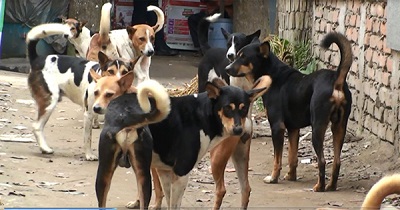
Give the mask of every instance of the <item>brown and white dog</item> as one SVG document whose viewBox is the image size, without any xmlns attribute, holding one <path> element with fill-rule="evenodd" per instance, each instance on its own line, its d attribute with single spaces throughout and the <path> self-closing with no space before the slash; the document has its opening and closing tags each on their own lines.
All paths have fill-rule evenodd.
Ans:
<svg viewBox="0 0 400 210">
<path fill-rule="evenodd" d="M 62 24 L 53 23 L 51 24 L 44 24 L 34 27 L 28 32 L 26 41 L 28 48 L 28 52 L 31 69 L 28 79 L 28 85 L 32 96 L 38 107 L 38 118 L 33 124 L 33 132 L 35 136 L 42 153 L 49 154 L 54 152 L 47 144 L 43 132 L 44 127 L 57 104 L 60 100 L 62 96 L 66 96 L 73 102 L 83 107 L 84 111 L 84 147 L 86 160 L 97 160 L 97 156 L 92 153 L 91 144 L 92 122 L 96 113 L 93 112 L 94 97 L 94 91 L 95 83 L 89 73 L 92 68 L 99 74 L 112 74 L 104 72 L 111 71 L 127 72 L 132 71 L 132 64 L 117 60 L 108 59 L 106 55 L 99 51 L 99 62 L 89 61 L 75 56 L 57 55 L 39 56 L 36 51 L 36 45 L 39 40 L 50 35 L 63 34 L 69 37 L 73 36 L 69 27 Z"/>
<path fill-rule="evenodd" d="M 151 61 L 151 56 L 154 55 L 154 42 L 155 34 L 163 28 L 165 18 L 162 10 L 155 6 L 148 6 L 146 10 L 155 12 L 157 16 L 157 23 L 152 27 L 146 24 L 141 24 L 133 26 L 129 26 L 125 29 L 110 30 L 109 21 L 104 21 L 110 18 L 110 7 L 107 2 L 102 9 L 102 21 L 100 21 L 100 32 L 109 30 L 109 43 L 116 47 L 116 51 L 119 57 L 120 58 L 128 60 L 136 60 L 139 56 L 140 58 L 134 68 L 135 73 L 139 83 L 149 78 L 149 69 Z M 92 36 L 90 34 L 90 30 L 85 26 L 85 22 L 81 22 L 70 18 L 64 21 L 64 24 L 70 27 L 73 35 L 69 40 L 72 43 L 79 53 L 82 58 L 87 56 L 89 48 L 89 43 L 91 43 Z M 103 51 L 104 52 L 108 55 L 107 52 Z M 107 41 L 106 37 L 104 40 Z"/>
</svg>

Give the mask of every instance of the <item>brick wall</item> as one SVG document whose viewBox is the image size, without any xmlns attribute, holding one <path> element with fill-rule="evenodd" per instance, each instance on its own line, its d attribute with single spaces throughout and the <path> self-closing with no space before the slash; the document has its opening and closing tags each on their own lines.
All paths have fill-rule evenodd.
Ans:
<svg viewBox="0 0 400 210">
<path fill-rule="evenodd" d="M 347 79 L 353 96 L 353 105 L 348 128 L 358 135 L 371 135 L 380 140 L 386 141 L 395 145 L 398 152 L 399 142 L 399 123 L 400 115 L 399 104 L 399 96 L 400 52 L 389 49 L 386 40 L 387 4 L 386 0 L 313 0 L 315 1 L 305 0 L 297 1 L 292 0 L 288 1 L 281 1 L 278 7 L 279 29 L 279 36 L 294 41 L 307 40 L 308 35 L 313 43 L 313 52 L 318 61 L 318 66 L 336 69 L 341 57 L 336 46 L 327 51 L 320 48 L 319 44 L 322 38 L 327 32 L 336 31 L 343 33 L 351 40 L 354 60 Z M 302 14 L 306 15 L 308 10 L 311 19 L 308 25 L 300 25 L 296 23 Z M 299 31 L 303 33 L 307 35 L 299 35 Z"/>
</svg>

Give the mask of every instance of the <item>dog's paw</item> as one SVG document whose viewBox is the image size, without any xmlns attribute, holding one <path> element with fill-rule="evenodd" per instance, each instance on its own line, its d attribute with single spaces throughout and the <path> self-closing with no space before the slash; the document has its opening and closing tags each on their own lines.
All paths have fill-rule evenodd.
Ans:
<svg viewBox="0 0 400 210">
<path fill-rule="evenodd" d="M 322 184 L 317 183 L 313 188 L 313 191 L 316 192 L 324 192 L 324 186 L 320 185 Z"/>
<path fill-rule="evenodd" d="M 273 179 L 272 176 L 267 176 L 263 179 L 264 183 L 269 183 L 267 184 L 274 183 L 278 183 L 278 178 Z"/>
<path fill-rule="evenodd" d="M 157 205 L 153 204 L 154 205 L 149 205 L 149 208 L 147 209 L 152 210 L 161 210 L 161 205 Z"/>
<path fill-rule="evenodd" d="M 99 129 L 100 127 L 100 125 L 98 124 L 93 124 L 92 127 L 92 129 Z"/>
<path fill-rule="evenodd" d="M 99 158 L 95 155 L 91 153 L 85 155 L 87 161 L 97 161 L 98 159 Z"/>
<path fill-rule="evenodd" d="M 294 174 L 287 173 L 284 177 L 285 180 L 292 181 L 296 181 L 297 179 L 296 175 L 292 175 Z"/>
<path fill-rule="evenodd" d="M 126 204 L 126 208 L 131 209 L 139 209 L 140 207 L 140 201 L 138 200 L 134 201 L 131 201 Z M 150 207 L 149 208 L 150 210 Z"/>
<path fill-rule="evenodd" d="M 53 154 L 54 152 L 54 150 L 49 147 L 42 147 L 40 148 L 42 153 L 43 154 Z"/>
<path fill-rule="evenodd" d="M 327 184 L 329 185 L 326 185 L 325 190 L 326 191 L 336 191 L 337 187 L 331 184 Z"/>
</svg>

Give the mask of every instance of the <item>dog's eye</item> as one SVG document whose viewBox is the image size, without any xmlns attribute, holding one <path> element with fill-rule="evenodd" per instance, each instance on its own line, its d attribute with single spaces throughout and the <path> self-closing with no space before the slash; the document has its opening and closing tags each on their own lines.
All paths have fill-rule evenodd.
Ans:
<svg viewBox="0 0 400 210">
<path fill-rule="evenodd" d="M 99 91 L 97 89 L 94 93 L 95 96 L 98 96 L 99 95 Z"/>
<path fill-rule="evenodd" d="M 74 28 L 69 29 L 72 31 L 76 29 Z"/>
<path fill-rule="evenodd" d="M 106 95 L 104 95 L 108 98 L 111 98 L 114 94 L 115 93 L 106 93 Z"/>
<path fill-rule="evenodd" d="M 114 75 L 114 70 L 108 70 L 109 74 Z"/>
<path fill-rule="evenodd" d="M 122 75 L 124 75 L 128 73 L 128 71 L 124 70 L 123 72 L 122 70 Z"/>
<path fill-rule="evenodd" d="M 140 37 L 139 40 L 143 42 L 145 42 L 145 38 L 144 37 Z"/>
<path fill-rule="evenodd" d="M 155 38 L 153 36 L 150 38 L 151 42 L 154 42 Z"/>
<path fill-rule="evenodd" d="M 232 117 L 233 115 L 233 111 L 231 106 L 225 106 L 223 109 L 224 115 L 227 117 Z"/>
</svg>

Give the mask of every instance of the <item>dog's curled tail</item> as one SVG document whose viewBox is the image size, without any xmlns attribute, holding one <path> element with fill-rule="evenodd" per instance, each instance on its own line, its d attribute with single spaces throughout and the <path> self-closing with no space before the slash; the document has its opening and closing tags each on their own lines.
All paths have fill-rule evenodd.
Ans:
<svg viewBox="0 0 400 210">
<path fill-rule="evenodd" d="M 389 195 L 394 193 L 399 194 L 400 192 L 400 174 L 392 174 L 394 175 L 389 175 L 384 177 L 377 182 L 370 190 L 366 196 L 362 205 L 361 210 L 374 209 L 380 209 L 381 204 L 384 198 Z"/>
<path fill-rule="evenodd" d="M 158 7 L 156 6 L 151 5 L 147 7 L 147 11 L 154 11 L 156 14 L 157 18 L 157 22 L 155 26 L 158 25 L 156 30 L 155 31 L 156 33 L 161 30 L 163 29 L 165 18 L 163 11 Z"/>
<path fill-rule="evenodd" d="M 167 117 L 171 109 L 170 104 L 170 98 L 168 93 L 166 89 L 158 82 L 150 79 L 151 80 L 146 80 L 141 83 L 137 86 L 137 96 L 139 104 L 142 109 L 145 113 L 149 113 L 148 119 L 150 123 L 155 123 L 161 121 Z M 155 99 L 156 106 L 156 110 L 151 110 L 151 105 L 149 99 L 149 95 Z"/>
<path fill-rule="evenodd" d="M 321 43 L 321 46 L 326 49 L 328 49 L 332 43 L 334 43 L 339 46 L 338 47 L 340 51 L 341 57 L 340 63 L 338 67 L 337 74 L 337 78 L 334 85 L 334 89 L 338 91 L 342 91 L 343 89 L 343 85 L 345 81 L 347 74 L 352 64 L 353 59 L 353 55 L 350 42 L 343 34 L 336 32 L 329 32 L 323 39 Z"/>
<path fill-rule="evenodd" d="M 100 43 L 101 41 L 101 46 L 104 46 L 108 44 L 109 42 L 109 36 L 111 25 L 110 20 L 111 14 L 110 16 L 112 5 L 111 3 L 105 3 L 102 7 L 101 12 L 101 16 L 99 29 L 99 33 L 101 38 Z"/>
<path fill-rule="evenodd" d="M 33 27 L 28 33 L 26 37 L 26 41 L 28 49 L 28 55 L 30 63 L 38 57 L 38 55 L 36 51 L 36 46 L 40 39 L 53 35 L 63 35 L 67 38 L 72 38 L 73 36 L 70 30 L 70 27 L 66 25 L 59 23 L 46 23 L 48 24 L 43 24 Z"/>
</svg>

